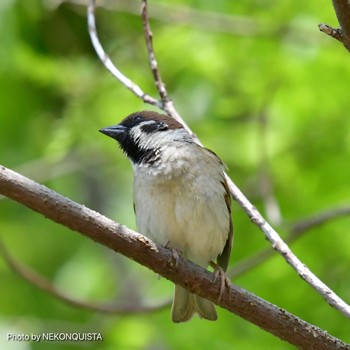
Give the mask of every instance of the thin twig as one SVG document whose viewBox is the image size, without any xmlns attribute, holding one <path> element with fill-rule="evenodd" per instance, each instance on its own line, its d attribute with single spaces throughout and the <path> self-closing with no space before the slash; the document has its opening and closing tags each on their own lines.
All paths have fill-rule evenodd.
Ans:
<svg viewBox="0 0 350 350">
<path fill-rule="evenodd" d="M 161 75 L 158 68 L 158 65 L 153 47 L 153 34 L 151 30 L 150 25 L 148 13 L 148 9 L 147 0 L 142 0 L 141 10 L 143 22 L 145 38 L 148 54 L 150 66 L 152 71 L 155 83 L 160 95 L 161 101 L 165 104 L 169 99 L 167 91 L 164 83 L 162 80 Z"/>
<path fill-rule="evenodd" d="M 285 237 L 284 241 L 289 245 L 293 243 L 309 231 L 315 228 L 328 223 L 332 220 L 340 218 L 344 216 L 350 215 L 350 207 L 344 207 L 342 208 L 332 209 L 303 220 L 298 221 L 291 225 L 288 235 Z M 270 246 L 241 261 L 236 263 L 227 273 L 228 277 L 232 279 L 236 278 L 264 262 L 276 254 L 276 253 Z"/>
<path fill-rule="evenodd" d="M 89 301 L 85 301 L 77 299 L 56 287 L 52 282 L 27 266 L 15 260 L 9 252 L 1 240 L 0 241 L 0 254 L 11 270 L 27 281 L 38 288 L 46 292 L 56 298 L 72 306 L 96 312 L 124 315 L 129 314 L 139 314 L 150 313 L 158 311 L 168 307 L 170 302 L 168 300 L 158 303 L 158 305 L 145 305 L 133 303 L 132 305 L 128 305 L 127 303 L 119 305 L 105 304 L 101 304 Z"/>
<path fill-rule="evenodd" d="M 271 243 L 273 248 L 280 253 L 291 266 L 295 269 L 298 274 L 318 292 L 322 295 L 329 304 L 341 312 L 346 316 L 350 318 L 350 306 L 346 303 L 338 296 L 306 267 L 293 253 L 288 246 L 279 235 L 263 217 L 259 212 L 249 201 L 229 177 L 225 174 L 226 179 L 232 196 L 247 214 L 255 225 L 257 225 Z M 98 54 L 103 63 L 105 54 L 97 36 L 94 17 L 95 5 L 95 1 L 91 0 L 88 9 L 88 18 L 90 35 L 94 40 L 93 45 L 99 49 Z M 178 113 L 175 108 L 172 101 L 169 99 L 166 101 L 157 102 L 157 106 L 171 116 L 184 125 L 184 126 L 199 144 L 200 142 Z M 144 102 L 150 103 L 140 95 Z M 123 84 L 123 80 L 119 79 Z M 101 56 L 101 51 L 104 54 Z M 109 70 L 111 68 L 105 67 Z M 159 91 L 160 95 L 163 94 Z"/>
<path fill-rule="evenodd" d="M 157 100 L 142 91 L 142 89 L 123 74 L 120 71 L 113 63 L 103 48 L 98 37 L 96 28 L 95 19 L 95 0 L 91 0 L 88 7 L 88 16 L 87 14 L 88 22 L 88 30 L 92 43 L 97 54 L 103 64 L 108 71 L 118 80 L 126 87 L 134 93 L 137 97 L 141 98 L 144 102 L 161 108 L 161 103 Z"/>
<path fill-rule="evenodd" d="M 176 110 L 173 104 L 173 102 L 169 97 L 167 92 L 166 87 L 161 78 L 160 71 L 159 73 L 158 65 L 153 47 L 152 39 L 153 35 L 151 29 L 149 21 L 148 10 L 148 5 L 147 0 L 142 0 L 142 16 L 144 28 L 144 32 L 147 51 L 148 53 L 149 61 L 159 95 L 161 99 L 161 106 L 160 108 L 173 118 L 182 124 L 185 128 L 199 144 L 200 142 L 196 136 Z"/>
<path fill-rule="evenodd" d="M 342 42 L 341 30 L 340 28 L 336 29 L 326 24 L 322 23 L 318 25 L 320 31 L 324 33 L 341 42 Z"/>
<path fill-rule="evenodd" d="M 350 350 L 350 345 L 330 335 L 326 332 L 273 305 L 235 285 L 230 284 L 225 288 L 219 303 L 217 298 L 221 291 L 221 283 L 214 278 L 214 274 L 184 258 L 180 254 L 175 265 L 171 250 L 170 250 L 90 209 L 75 202 L 35 182 L 0 165 L 0 193 L 42 214 L 47 218 L 83 235 L 141 264 L 177 284 L 202 297 L 206 298 L 296 346 L 301 349 L 316 350 Z"/>
</svg>

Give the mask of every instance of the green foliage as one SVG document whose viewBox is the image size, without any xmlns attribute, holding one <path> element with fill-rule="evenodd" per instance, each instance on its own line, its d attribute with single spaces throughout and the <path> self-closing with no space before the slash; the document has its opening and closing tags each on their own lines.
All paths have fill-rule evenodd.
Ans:
<svg viewBox="0 0 350 350">
<path fill-rule="evenodd" d="M 214 150 L 228 164 L 230 177 L 265 215 L 269 214 L 264 183 L 270 183 L 271 193 L 281 210 L 282 220 L 274 225 L 285 237 L 290 223 L 322 211 L 349 204 L 350 190 L 350 123 L 348 108 L 349 56 L 341 44 L 318 32 L 317 25 L 321 22 L 336 25 L 331 1 L 298 2 L 292 1 L 150 1 L 149 5 L 152 14 L 152 5 L 178 6 L 225 15 L 246 16 L 252 23 L 237 34 L 230 32 L 224 22 L 218 24 L 219 30 L 199 26 L 190 18 L 187 24 L 167 23 L 167 12 L 163 14 L 163 21 L 151 20 L 155 47 L 162 75 L 178 110 L 206 146 Z M 45 184 L 59 192 L 135 229 L 132 205 L 132 173 L 128 162 L 114 144 L 98 134 L 98 129 L 115 123 L 133 111 L 149 108 L 113 79 L 100 62 L 92 49 L 86 29 L 85 8 L 65 2 L 56 8 L 48 6 L 50 1 L 25 1 L 7 0 L 0 3 L 0 131 L 1 163 Z M 224 310 L 219 311 L 219 321 L 211 323 L 195 319 L 183 326 L 170 323 L 169 309 L 146 315 L 110 316 L 71 307 L 22 280 L 0 259 L 0 349 L 68 349 L 79 347 L 106 349 L 293 349 L 289 345 Z M 14 256 L 53 281 L 58 287 L 77 298 L 102 302 L 111 300 L 121 304 L 144 297 L 146 303 L 156 303 L 169 297 L 172 292 L 171 284 L 129 261 L 6 199 L 0 199 L 1 236 Z M 280 257 L 276 256 L 238 278 L 234 282 L 350 343 L 348 320 L 324 302 Z M 350 287 L 349 273 L 350 257 L 349 218 L 342 218 L 311 230 L 291 246 L 293 251 L 327 284 L 346 300 Z M 130 13 L 99 9 L 97 21 L 101 39 L 112 59 L 123 72 L 150 94 L 156 95 L 144 45 L 141 19 Z M 250 223 L 243 211 L 234 202 L 235 241 L 231 265 L 268 246 L 262 233 Z M 104 341 L 84 343 L 10 343 L 5 340 L 7 333 L 73 332 L 101 332 Z"/>
</svg>

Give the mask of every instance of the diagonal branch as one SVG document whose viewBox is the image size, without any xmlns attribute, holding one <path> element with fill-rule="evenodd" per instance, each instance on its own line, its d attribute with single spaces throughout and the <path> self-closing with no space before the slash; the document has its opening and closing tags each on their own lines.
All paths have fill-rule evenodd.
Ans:
<svg viewBox="0 0 350 350">
<path fill-rule="evenodd" d="M 279 252 L 298 274 L 303 279 L 314 288 L 317 292 L 321 294 L 328 303 L 346 316 L 350 318 L 350 306 L 345 302 L 316 276 L 298 259 L 279 235 L 250 202 L 233 182 L 226 174 L 226 179 L 232 196 L 247 214 L 253 223 L 259 227 L 271 244 L 274 249 Z M 90 0 L 88 8 L 88 16 L 89 30 L 92 41 L 98 55 L 105 66 L 109 70 L 112 63 L 108 60 L 109 66 L 105 65 L 105 59 L 106 55 L 98 39 L 96 31 L 94 14 L 95 8 L 95 0 Z M 138 95 L 146 103 L 156 105 L 170 116 L 183 124 L 193 137 L 196 142 L 201 144 L 199 140 L 187 125 L 178 113 L 175 108 L 172 101 L 168 98 L 154 103 L 148 102 L 148 99 Z M 150 36 L 147 32 L 150 28 L 148 23 L 146 27 L 146 37 L 150 62 L 156 59 L 153 51 L 153 47 L 150 40 Z M 147 10 L 147 0 L 142 0 L 144 5 L 144 20 L 148 19 Z M 125 85 L 122 80 L 118 78 L 124 85 L 135 93 L 134 89 L 130 89 L 130 85 Z M 159 91 L 160 96 L 166 96 L 163 91 Z M 158 65 L 156 65 L 154 70 L 158 71 Z M 159 72 L 156 72 L 157 76 L 160 76 Z M 162 89 L 166 89 L 163 83 Z"/>
<path fill-rule="evenodd" d="M 0 193 L 42 214 L 51 220 L 67 227 L 107 247 L 132 259 L 177 284 L 200 296 L 204 297 L 286 341 L 302 349 L 317 350 L 327 350 L 343 349 L 350 350 L 350 345 L 345 343 L 322 330 L 308 323 L 243 289 L 232 284 L 223 292 L 220 302 L 217 301 L 220 290 L 220 281 L 216 282 L 213 274 L 180 256 L 175 263 L 171 250 L 158 245 L 142 235 L 123 226 L 84 206 L 80 205 L 50 189 L 4 167 L 0 165 Z"/>
<path fill-rule="evenodd" d="M 284 240 L 287 244 L 291 244 L 312 229 L 325 224 L 332 220 L 340 218 L 344 216 L 350 216 L 350 207 L 343 207 L 326 211 L 317 215 L 312 216 L 306 219 L 298 221 L 290 226 L 289 233 Z M 250 270 L 259 265 L 270 258 L 275 255 L 275 251 L 268 247 L 245 259 L 237 263 L 228 271 L 227 275 L 232 279 L 233 279 L 245 273 Z"/>
</svg>

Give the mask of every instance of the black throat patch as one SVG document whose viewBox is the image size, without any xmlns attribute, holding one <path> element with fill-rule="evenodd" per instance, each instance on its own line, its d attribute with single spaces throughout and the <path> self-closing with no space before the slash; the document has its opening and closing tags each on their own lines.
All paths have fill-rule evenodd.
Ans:
<svg viewBox="0 0 350 350">
<path fill-rule="evenodd" d="M 120 146 L 123 151 L 133 163 L 138 164 L 147 164 L 153 165 L 156 161 L 160 159 L 160 150 L 156 148 L 152 148 L 146 149 L 140 147 L 138 140 L 135 141 L 131 139 L 129 134 L 124 141 L 125 142 L 120 143 Z"/>
</svg>

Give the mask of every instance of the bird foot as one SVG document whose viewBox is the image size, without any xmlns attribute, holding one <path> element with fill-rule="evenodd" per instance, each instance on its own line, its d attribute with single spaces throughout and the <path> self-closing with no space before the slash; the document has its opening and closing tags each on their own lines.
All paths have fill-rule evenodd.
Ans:
<svg viewBox="0 0 350 350">
<path fill-rule="evenodd" d="M 178 248 L 170 247 L 170 241 L 166 241 L 168 242 L 165 245 L 165 247 L 171 250 L 172 254 L 172 260 L 176 261 L 175 262 L 175 268 L 177 268 L 179 263 L 180 255 L 182 255 L 182 250 Z"/>
<path fill-rule="evenodd" d="M 216 263 L 212 261 L 210 261 L 210 265 L 214 270 L 214 284 L 219 278 L 220 280 L 220 290 L 218 299 L 218 303 L 220 303 L 221 299 L 226 287 L 230 288 L 229 287 L 231 283 L 230 279 L 227 277 L 225 272 L 221 266 Z"/>
</svg>

